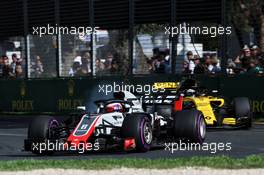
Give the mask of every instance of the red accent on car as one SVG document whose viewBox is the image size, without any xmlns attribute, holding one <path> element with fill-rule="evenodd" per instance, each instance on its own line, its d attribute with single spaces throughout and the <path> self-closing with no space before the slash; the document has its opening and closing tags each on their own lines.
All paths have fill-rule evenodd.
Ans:
<svg viewBox="0 0 264 175">
<path fill-rule="evenodd" d="M 68 138 L 66 142 L 66 144 L 70 144 L 70 145 L 66 145 L 64 146 L 68 146 L 69 149 L 72 144 L 73 145 L 79 147 L 80 142 L 81 143 L 86 144 L 88 140 L 94 131 L 95 127 L 95 126 L 97 122 L 100 117 L 101 116 L 97 116 L 96 118 L 91 125 L 88 131 L 85 135 L 78 136 L 74 135 L 74 134 L 78 128 L 80 123 L 77 126 Z"/>
<path fill-rule="evenodd" d="M 174 103 L 174 111 L 176 112 L 177 111 L 181 111 L 182 110 L 183 102 L 183 96 L 181 95 L 178 100 L 177 99 Z"/>
<path fill-rule="evenodd" d="M 124 150 L 127 151 L 135 149 L 136 145 L 135 140 L 134 138 L 128 138 L 124 140 Z"/>
</svg>

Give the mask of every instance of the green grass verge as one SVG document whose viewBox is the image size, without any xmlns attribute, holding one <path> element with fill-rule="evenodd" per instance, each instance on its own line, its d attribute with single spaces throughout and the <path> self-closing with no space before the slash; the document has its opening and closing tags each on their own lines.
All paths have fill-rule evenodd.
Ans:
<svg viewBox="0 0 264 175">
<path fill-rule="evenodd" d="M 42 169 L 51 168 L 74 169 L 87 169 L 92 170 L 110 169 L 123 167 L 130 168 L 136 168 L 159 169 L 168 169 L 173 168 L 190 166 L 195 167 L 206 167 L 224 169 L 222 168 L 229 169 L 254 168 L 264 168 L 264 156 L 256 156 L 256 155 L 239 159 L 231 158 L 226 156 L 206 157 L 177 158 L 173 159 L 153 159 L 155 160 L 147 159 L 130 158 L 122 159 L 104 159 L 82 160 L 35 160 L 31 159 L 25 160 L 0 161 L 0 171 L 10 171 L 25 170 Z"/>
</svg>

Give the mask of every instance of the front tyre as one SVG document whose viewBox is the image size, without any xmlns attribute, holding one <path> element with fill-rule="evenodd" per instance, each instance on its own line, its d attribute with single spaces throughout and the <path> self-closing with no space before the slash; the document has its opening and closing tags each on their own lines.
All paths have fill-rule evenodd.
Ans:
<svg viewBox="0 0 264 175">
<path fill-rule="evenodd" d="M 29 128 L 28 129 L 28 139 L 32 141 L 32 144 L 37 145 L 39 145 L 39 147 L 31 146 L 31 152 L 35 154 L 42 155 L 49 155 L 53 153 L 55 151 L 49 150 L 48 151 L 47 145 L 45 145 L 46 149 L 40 149 L 40 144 L 46 144 L 44 143 L 48 140 L 56 139 L 56 128 L 60 127 L 59 126 L 59 122 L 53 117 L 47 116 L 40 116 L 35 118 L 34 118 L 30 124 Z"/>
<path fill-rule="evenodd" d="M 136 151 L 141 152 L 145 152 L 149 150 L 150 149 L 153 137 L 152 127 L 151 122 L 148 116 L 143 114 L 131 114 L 124 119 L 121 131 L 123 139 L 132 138 L 135 140 L 135 146 Z"/>
<path fill-rule="evenodd" d="M 204 142 L 206 135 L 206 125 L 205 120 L 203 115 L 200 111 L 191 109 L 193 110 L 186 110 L 180 111 L 173 113 L 173 133 L 175 138 L 187 140 L 193 143 L 200 143 L 200 144 Z"/>
<path fill-rule="evenodd" d="M 234 107 L 235 115 L 238 121 L 240 120 L 243 124 L 244 125 L 244 129 L 250 129 L 252 126 L 252 113 L 251 111 L 249 99 L 246 97 L 236 97 L 238 98 L 234 98 L 233 103 Z"/>
</svg>

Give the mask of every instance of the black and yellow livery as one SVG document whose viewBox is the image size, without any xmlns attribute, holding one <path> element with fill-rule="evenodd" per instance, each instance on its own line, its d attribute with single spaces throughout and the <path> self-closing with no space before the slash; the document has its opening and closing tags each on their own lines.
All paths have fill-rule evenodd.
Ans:
<svg viewBox="0 0 264 175">
<path fill-rule="evenodd" d="M 224 99 L 225 98 L 221 98 L 210 96 L 194 96 L 188 97 L 188 96 L 183 98 L 183 109 L 190 108 L 195 108 L 203 113 L 207 126 L 228 126 L 243 127 L 247 128 L 251 127 L 251 114 L 249 102 L 247 98 L 243 97 L 234 98 L 231 103 L 227 105 Z"/>
<path fill-rule="evenodd" d="M 215 96 L 217 95 L 210 95 L 212 94 L 216 94 L 217 91 L 213 91 L 210 93 L 206 88 L 198 87 L 196 80 L 188 79 L 182 82 L 178 83 L 163 82 L 165 83 L 158 82 L 153 85 L 164 89 L 168 92 L 175 92 L 175 99 L 171 101 L 173 105 L 167 107 L 172 108 L 171 113 L 183 110 L 190 109 L 195 109 L 202 112 L 205 120 L 208 127 L 222 127 L 243 128 L 247 128 L 247 129 L 251 127 L 252 119 L 252 115 L 249 101 L 247 97 L 236 97 L 229 101 L 224 98 Z M 163 111 L 158 111 L 161 113 Z"/>
</svg>

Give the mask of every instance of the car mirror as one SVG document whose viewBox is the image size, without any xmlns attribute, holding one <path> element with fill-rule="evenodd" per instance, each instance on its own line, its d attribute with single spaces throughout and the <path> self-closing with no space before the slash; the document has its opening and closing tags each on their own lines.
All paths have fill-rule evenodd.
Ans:
<svg viewBox="0 0 264 175">
<path fill-rule="evenodd" d="M 81 110 L 85 111 L 86 109 L 86 107 L 84 106 L 77 106 L 77 110 Z"/>
<path fill-rule="evenodd" d="M 212 90 L 212 93 L 218 93 L 218 90 Z"/>
</svg>

